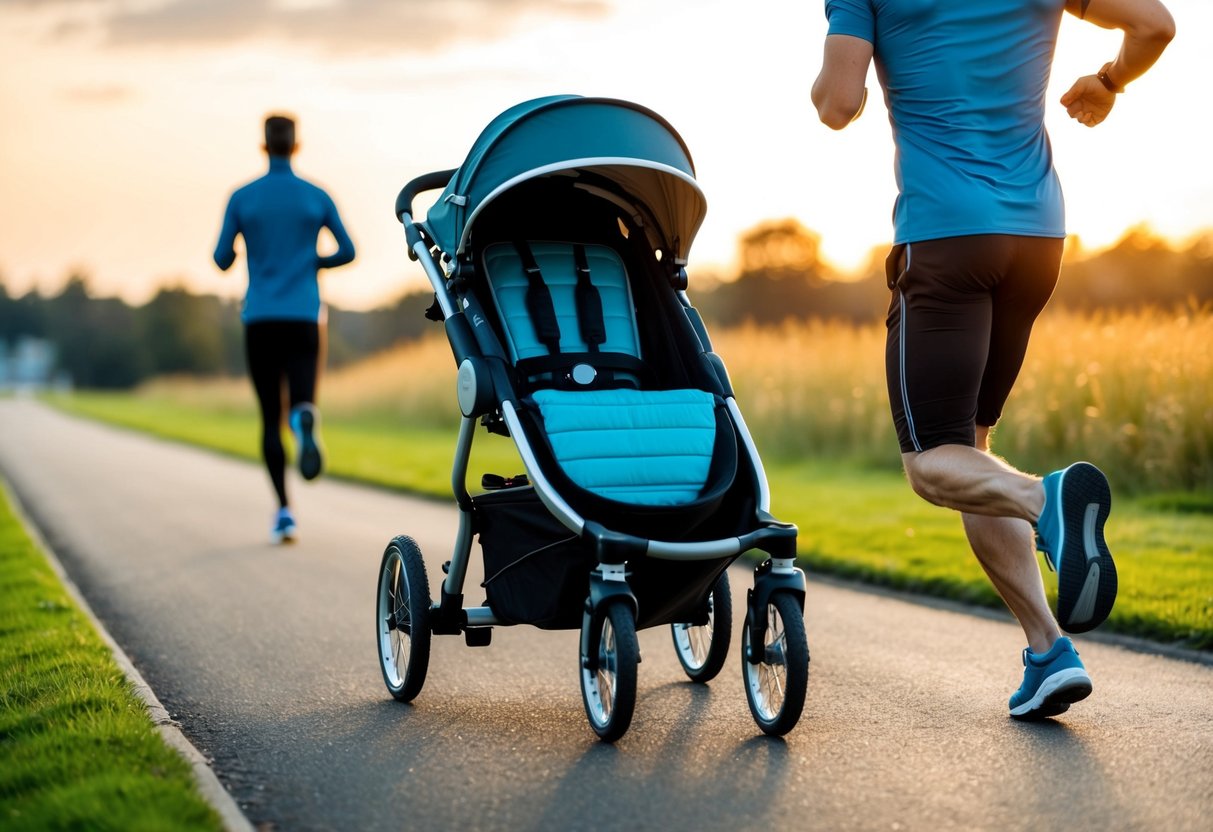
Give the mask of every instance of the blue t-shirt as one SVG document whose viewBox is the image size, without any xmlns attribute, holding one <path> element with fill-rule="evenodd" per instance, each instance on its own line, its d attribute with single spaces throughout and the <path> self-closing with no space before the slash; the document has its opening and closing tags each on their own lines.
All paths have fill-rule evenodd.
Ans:
<svg viewBox="0 0 1213 832">
<path fill-rule="evenodd" d="M 341 221 L 332 199 L 320 188 L 296 176 L 292 171 L 288 157 L 271 156 L 269 172 L 264 176 L 236 190 L 229 200 L 214 255 L 215 263 L 225 271 L 235 260 L 234 241 L 238 233 L 244 237 L 249 279 L 241 318 L 247 323 L 268 320 L 319 321 L 321 305 L 317 275 L 319 268 L 333 268 L 353 261 L 355 254 L 354 246 Z M 322 257 L 317 254 L 317 242 L 320 229 L 328 227 L 339 246 L 334 254 Z"/>
<path fill-rule="evenodd" d="M 895 243 L 990 233 L 1053 237 L 1065 237 L 1063 198 L 1044 124 L 1045 96 L 1064 0 L 825 0 L 830 35 L 849 35 L 872 42 L 878 76 L 885 92 L 896 149 L 895 172 L 899 193 L 894 210 Z"/>
</svg>

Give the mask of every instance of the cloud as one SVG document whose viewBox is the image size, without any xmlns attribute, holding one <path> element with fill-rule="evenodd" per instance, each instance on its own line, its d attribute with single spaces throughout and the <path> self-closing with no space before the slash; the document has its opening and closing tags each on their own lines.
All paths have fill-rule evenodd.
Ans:
<svg viewBox="0 0 1213 832">
<path fill-rule="evenodd" d="M 438 49 L 458 41 L 490 40 L 516 28 L 528 19 L 555 18 L 592 21 L 606 16 L 612 9 L 612 0 L 158 0 L 138 3 L 125 0 L 51 0 L 41 6 L 57 6 L 65 12 L 86 10 L 90 28 L 99 28 L 108 43 L 119 46 L 216 45 L 255 39 L 267 39 L 343 52 L 423 52 Z M 27 6 L 30 0 L 0 0 L 0 6 Z"/>
</svg>

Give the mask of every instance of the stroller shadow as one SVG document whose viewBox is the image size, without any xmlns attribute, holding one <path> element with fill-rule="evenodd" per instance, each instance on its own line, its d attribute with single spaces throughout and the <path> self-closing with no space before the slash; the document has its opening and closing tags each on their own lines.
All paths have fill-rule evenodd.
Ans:
<svg viewBox="0 0 1213 832">
<path fill-rule="evenodd" d="M 638 717 L 634 732 L 615 745 L 594 743 L 560 778 L 534 828 L 546 830 L 585 829 L 604 830 L 637 828 L 637 818 L 644 818 L 643 828 L 758 828 L 770 812 L 771 796 L 784 786 L 788 771 L 788 747 L 782 738 L 752 736 L 737 743 L 711 742 L 714 726 L 703 718 L 714 694 L 707 686 L 675 681 L 646 691 L 642 701 L 651 704 Z M 587 788 L 599 788 L 605 802 L 603 811 L 587 814 Z M 682 700 L 680 708 L 673 705 L 673 700 Z M 649 741 L 660 737 L 658 746 Z"/>
</svg>

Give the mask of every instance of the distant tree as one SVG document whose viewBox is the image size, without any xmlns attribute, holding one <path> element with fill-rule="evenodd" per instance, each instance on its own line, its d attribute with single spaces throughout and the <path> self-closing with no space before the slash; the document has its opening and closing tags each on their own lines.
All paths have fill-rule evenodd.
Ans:
<svg viewBox="0 0 1213 832">
<path fill-rule="evenodd" d="M 1213 300 L 1213 259 L 1208 256 L 1209 246 L 1199 238 L 1187 249 L 1177 250 L 1143 224 L 1129 229 L 1114 246 L 1089 256 L 1082 256 L 1080 246 L 1072 244 L 1063 262 L 1062 272 L 1053 302 L 1058 305 L 1084 310 L 1144 306 L 1170 307 L 1193 301 L 1204 304 Z"/>
<path fill-rule="evenodd" d="M 161 289 L 151 301 L 139 310 L 143 343 L 149 366 L 154 374 L 218 374 L 229 371 L 228 351 L 225 345 L 225 319 L 229 311 L 217 297 L 196 295 L 182 288 Z"/>
<path fill-rule="evenodd" d="M 763 222 L 743 234 L 738 243 L 740 270 L 736 281 L 719 283 L 709 291 L 695 295 L 695 303 L 704 317 L 715 324 L 732 325 L 748 321 L 760 324 L 774 324 L 788 319 L 831 318 L 860 322 L 874 320 L 884 312 L 887 296 L 883 275 L 867 275 L 859 281 L 843 281 L 820 257 L 820 236 L 792 218 Z"/>
<path fill-rule="evenodd" d="M 331 365 L 338 366 L 385 349 L 404 341 L 416 339 L 432 329 L 436 325 L 425 317 L 425 311 L 433 301 L 433 292 L 429 290 L 408 292 L 392 304 L 364 312 L 357 312 L 331 308 L 329 312 L 329 357 Z"/>
<path fill-rule="evenodd" d="M 770 280 L 795 279 L 822 280 L 822 267 L 819 257 L 821 236 L 803 226 L 799 221 L 790 218 L 763 222 L 743 234 L 738 243 L 740 266 L 739 278 L 762 277 Z"/>
<path fill-rule="evenodd" d="M 139 335 L 134 310 L 118 299 L 95 299 L 89 296 L 84 275 L 76 274 L 71 276 L 60 294 L 46 301 L 47 336 L 56 344 L 60 369 L 67 370 L 76 386 L 96 388 L 126 388 L 138 383 L 148 373 L 148 366 Z"/>
<path fill-rule="evenodd" d="M 0 340 L 11 344 L 23 337 L 45 337 L 44 311 L 42 307 L 41 300 L 35 292 L 31 291 L 19 298 L 11 297 L 6 286 L 0 281 Z"/>
</svg>

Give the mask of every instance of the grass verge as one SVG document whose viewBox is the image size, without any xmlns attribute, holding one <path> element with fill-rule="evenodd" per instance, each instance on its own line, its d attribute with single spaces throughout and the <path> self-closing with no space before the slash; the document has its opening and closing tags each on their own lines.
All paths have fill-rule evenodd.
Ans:
<svg viewBox="0 0 1213 832">
<path fill-rule="evenodd" d="M 812 570 L 991 607 L 1002 606 L 968 547 L 956 513 L 926 504 L 912 493 L 899 473 L 836 462 L 782 462 L 765 457 L 776 515 L 800 526 L 802 561 Z M 1198 649 L 1213 649 L 1213 496 L 1192 493 L 1118 498 L 1106 530 L 1115 547 L 1121 590 L 1116 608 L 1103 629 Z M 354 418 L 338 414 L 326 416 L 324 430 L 333 476 L 448 500 L 454 436 L 450 429 L 409 427 L 396 419 Z M 144 396 L 80 394 L 51 401 L 69 411 L 254 460 L 258 458 L 256 417 L 250 411 L 212 410 L 198 404 Z M 479 432 L 474 447 L 470 471 L 511 474 L 523 471 L 511 441 Z M 1050 576 L 1045 583 L 1052 590 L 1056 583 Z"/>
<path fill-rule="evenodd" d="M 220 818 L 197 792 L 189 764 L 163 741 L 141 701 L 84 614 L 76 606 L 15 515 L 6 495 L 0 488 L 0 680 L 0 828 L 7 830 L 222 830 Z"/>
</svg>

